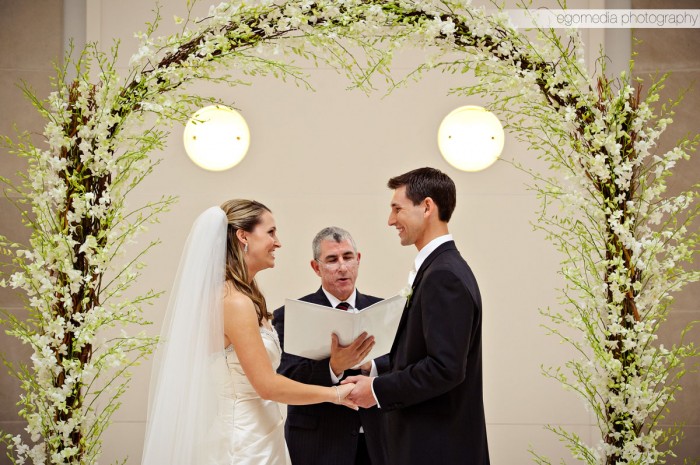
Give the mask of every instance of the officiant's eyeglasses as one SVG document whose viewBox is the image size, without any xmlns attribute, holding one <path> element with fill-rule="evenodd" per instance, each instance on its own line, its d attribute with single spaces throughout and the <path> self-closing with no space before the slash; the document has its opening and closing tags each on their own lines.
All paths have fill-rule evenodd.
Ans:
<svg viewBox="0 0 700 465">
<path fill-rule="evenodd" d="M 316 259 L 318 263 L 329 271 L 338 271 L 343 264 L 347 268 L 355 267 L 358 263 L 357 257 L 353 256 L 352 258 L 334 258 L 329 261 L 323 261 Z"/>
</svg>

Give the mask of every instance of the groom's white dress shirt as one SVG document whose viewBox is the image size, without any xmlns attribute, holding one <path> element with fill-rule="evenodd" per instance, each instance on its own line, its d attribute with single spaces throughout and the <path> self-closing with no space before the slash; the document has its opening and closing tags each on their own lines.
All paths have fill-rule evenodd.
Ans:
<svg viewBox="0 0 700 465">
<path fill-rule="evenodd" d="M 431 253 L 435 250 L 441 245 L 449 241 L 453 240 L 452 234 L 447 234 L 445 235 L 439 236 L 433 239 L 420 250 L 414 260 L 414 272 L 417 273 L 423 263 Z M 413 280 L 415 279 L 415 273 L 412 280 L 410 278 L 410 284 L 413 284 Z"/>
</svg>

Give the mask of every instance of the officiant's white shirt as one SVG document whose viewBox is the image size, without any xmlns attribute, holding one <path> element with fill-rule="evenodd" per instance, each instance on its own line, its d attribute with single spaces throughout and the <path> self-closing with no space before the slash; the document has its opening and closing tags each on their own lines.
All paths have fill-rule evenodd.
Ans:
<svg viewBox="0 0 700 465">
<path fill-rule="evenodd" d="M 358 311 L 356 308 L 356 300 L 357 292 L 355 288 L 349 298 L 345 300 L 350 306 L 347 311 L 353 313 L 357 313 Z M 332 307 L 336 307 L 341 301 L 322 287 L 322 290 L 328 299 Z"/>
</svg>

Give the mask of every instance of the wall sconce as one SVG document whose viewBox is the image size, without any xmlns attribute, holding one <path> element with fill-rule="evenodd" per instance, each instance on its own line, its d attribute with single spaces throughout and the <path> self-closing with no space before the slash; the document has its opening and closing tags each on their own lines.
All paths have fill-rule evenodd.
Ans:
<svg viewBox="0 0 700 465">
<path fill-rule="evenodd" d="M 438 131 L 438 146 L 443 157 L 451 166 L 464 171 L 479 171 L 488 167 L 496 161 L 501 154 L 504 144 L 504 133 L 502 125 L 496 116 L 492 113 L 479 106 L 470 105 L 460 107 L 452 111 L 443 119 Z"/>
<path fill-rule="evenodd" d="M 250 143 L 250 135 L 248 126 L 244 118 L 236 111 L 228 107 L 220 105 L 212 105 L 200 109 L 191 116 L 185 127 L 183 137 L 184 147 L 191 160 L 201 168 L 212 171 L 221 171 L 231 168 L 240 162 L 246 154 Z"/>
</svg>

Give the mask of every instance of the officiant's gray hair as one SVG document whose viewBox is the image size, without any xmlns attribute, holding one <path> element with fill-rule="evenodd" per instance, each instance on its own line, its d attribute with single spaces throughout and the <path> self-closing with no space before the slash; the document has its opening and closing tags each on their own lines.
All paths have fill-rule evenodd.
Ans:
<svg viewBox="0 0 700 465">
<path fill-rule="evenodd" d="M 349 232 L 341 228 L 335 226 L 331 226 L 323 229 L 317 233 L 313 240 L 312 245 L 313 256 L 314 260 L 318 260 L 320 257 L 321 242 L 325 240 L 331 240 L 339 243 L 346 240 L 349 241 L 353 248 L 354 252 L 358 252 L 354 240 Z"/>
</svg>

